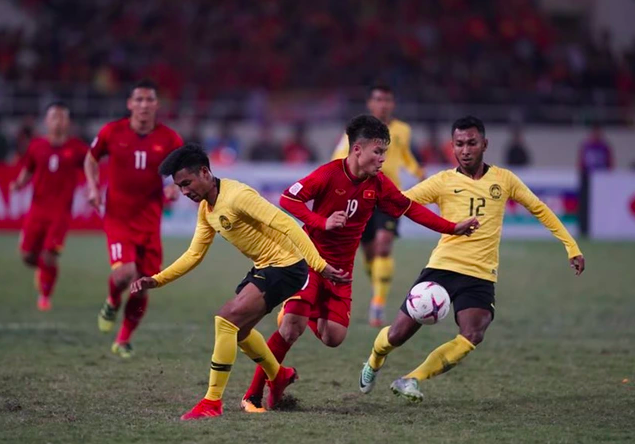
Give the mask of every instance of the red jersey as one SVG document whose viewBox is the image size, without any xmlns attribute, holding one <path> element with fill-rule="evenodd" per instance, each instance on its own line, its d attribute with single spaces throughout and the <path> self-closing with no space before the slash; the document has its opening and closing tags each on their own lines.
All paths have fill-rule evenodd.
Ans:
<svg viewBox="0 0 635 444">
<path fill-rule="evenodd" d="M 355 178 L 348 168 L 345 159 L 337 159 L 322 166 L 284 191 L 280 201 L 282 207 L 305 223 L 304 228 L 323 258 L 332 266 L 348 271 L 352 271 L 356 252 L 366 225 L 376 207 L 392 217 L 397 218 L 408 212 L 408 217 L 413 212 L 413 220 L 442 232 L 453 232 L 454 225 L 408 199 L 398 189 L 383 173 L 361 180 Z M 325 226 L 327 218 L 336 211 L 346 211 L 348 219 L 344 227 L 326 231 Z M 314 200 L 312 211 L 307 208 L 305 202 Z M 411 206 L 416 206 L 417 210 L 409 211 Z"/>
<path fill-rule="evenodd" d="M 31 142 L 22 161 L 25 168 L 33 174 L 33 196 L 31 206 L 31 212 L 43 217 L 57 217 L 63 214 L 70 214 L 72 207 L 73 198 L 79 175 L 82 170 L 83 160 L 88 150 L 87 145 L 78 138 L 70 138 L 62 146 L 54 146 L 45 138 L 35 138 Z"/>
<path fill-rule="evenodd" d="M 159 164 L 175 149 L 183 145 L 181 137 L 174 131 L 165 125 L 158 123 L 150 133 L 143 136 L 136 133 L 131 127 L 129 117 L 106 124 L 101 130 L 92 143 L 91 155 L 97 160 L 108 155 L 106 208 L 105 217 L 106 221 L 119 222 L 134 230 L 144 232 L 153 232 L 159 230 L 163 205 L 163 182 L 158 170 Z"/>
</svg>

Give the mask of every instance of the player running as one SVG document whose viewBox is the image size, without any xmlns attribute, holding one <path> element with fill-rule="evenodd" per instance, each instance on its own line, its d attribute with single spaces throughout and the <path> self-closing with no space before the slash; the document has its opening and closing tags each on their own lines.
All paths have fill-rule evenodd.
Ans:
<svg viewBox="0 0 635 444">
<path fill-rule="evenodd" d="M 253 328 L 268 313 L 280 303 L 310 284 L 308 266 L 317 271 L 311 276 L 342 283 L 351 282 L 347 272 L 335 269 L 322 258 L 310 240 L 293 219 L 260 196 L 256 191 L 244 184 L 233 180 L 215 178 L 210 170 L 209 159 L 201 147 L 194 144 L 187 144 L 167 157 L 160 169 L 162 174 L 171 175 L 183 194 L 195 202 L 200 202 L 196 230 L 189 249 L 168 268 L 153 276 L 142 278 L 133 284 L 132 291 L 138 292 L 168 284 L 195 268 L 204 258 L 217 233 L 233 245 L 255 264 L 236 289 L 236 295 L 221 308 L 215 318 L 215 342 L 207 394 L 191 411 L 182 416 L 183 421 L 222 415 L 222 397 L 239 347 L 262 368 L 267 377 L 273 402 L 278 402 L 285 388 L 297 378 L 295 369 L 281 367 L 261 334 Z"/>
<path fill-rule="evenodd" d="M 12 192 L 23 188 L 32 180 L 34 189 L 31 206 L 23 224 L 20 246 L 21 257 L 26 265 L 36 268 L 36 281 L 39 292 L 37 306 L 42 312 L 52 309 L 51 298 L 58 274 L 58 261 L 71 220 L 72 203 L 83 161 L 88 149 L 85 143 L 69 134 L 71 124 L 69 107 L 61 102 L 54 102 L 47 106 L 45 113 L 46 136 L 32 140 L 22 161 L 23 165 L 17 179 L 9 185 Z"/>
<path fill-rule="evenodd" d="M 393 217 L 377 208 L 368 222 L 361 237 L 361 242 L 364 253 L 365 267 L 371 279 L 373 291 L 373 296 L 369 309 L 369 322 L 371 326 L 380 327 L 385 324 L 385 310 L 386 298 L 389 293 L 394 273 L 394 260 L 392 254 L 394 240 L 398 233 L 399 220 Z M 401 190 L 399 174 L 401 169 L 405 168 L 414 176 L 422 181 L 424 173 L 411 152 L 411 129 L 409 125 L 393 117 L 395 106 L 395 98 L 392 90 L 388 85 L 378 84 L 371 87 L 367 103 L 367 107 L 370 113 L 388 126 L 391 140 L 390 148 L 387 152 L 382 172 Z M 346 158 L 349 153 L 349 145 L 348 138 L 345 133 L 337 146 L 332 159 Z"/>
<path fill-rule="evenodd" d="M 283 208 L 306 224 L 304 228 L 320 253 L 330 264 L 352 274 L 355 255 L 365 226 L 376 207 L 392 217 L 397 218 L 403 215 L 422 225 L 439 232 L 455 235 L 469 235 L 479 226 L 475 217 L 456 224 L 440 217 L 405 197 L 390 180 L 380 172 L 391 139 L 387 126 L 374 116 L 359 116 L 351 121 L 346 130 L 351 148 L 347 158 L 327 163 L 293 185 L 283 193 L 280 202 Z M 324 279 L 311 269 L 308 285 L 285 303 L 278 330 L 270 337 L 268 344 L 278 361 L 282 361 L 293 344 L 305 330 L 307 325 L 324 344 L 331 347 L 338 347 L 345 338 L 350 321 L 352 284 L 335 284 Z M 262 402 L 265 374 L 258 368 L 241 404 L 246 412 L 265 412 Z M 312 210 L 308 209 L 305 203 L 313 200 Z M 269 396 L 268 407 L 272 409 L 275 405 Z"/>
<path fill-rule="evenodd" d="M 433 203 L 439 205 L 442 215 L 449 218 L 478 217 L 482 228 L 470 239 L 446 235 L 442 236 L 427 265 L 413 285 L 425 281 L 433 281 L 445 287 L 452 301 L 459 333 L 454 339 L 436 348 L 418 368 L 391 383 L 391 391 L 415 403 L 424 399 L 418 384 L 454 367 L 483 341 L 485 332 L 493 319 L 495 306 L 494 285 L 497 279 L 499 262 L 499 248 L 506 202 L 510 199 L 523 205 L 564 244 L 572 267 L 579 276 L 585 269 L 584 257 L 575 241 L 552 211 L 511 171 L 484 163 L 483 158 L 488 145 L 483 124 L 479 119 L 470 116 L 457 120 L 452 127 L 452 139 L 458 168 L 443 171 L 403 193 L 423 205 Z M 377 374 L 391 351 L 403 344 L 417 332 L 422 325 L 409 318 L 405 300 L 392 325 L 381 330 L 375 340 L 371 354 L 360 375 L 359 386 L 362 393 L 369 393 L 375 385 Z"/>
<path fill-rule="evenodd" d="M 99 131 L 85 160 L 85 171 L 89 188 L 89 199 L 94 208 L 101 209 L 101 199 L 98 183 L 98 161 L 105 156 L 109 157 L 107 175 L 108 186 L 105 205 L 104 228 L 112 271 L 109 278 L 109 291 L 108 296 L 98 316 L 98 328 L 105 333 L 112 331 L 121 303 L 121 295 L 134 279 L 140 276 L 150 276 L 160 271 L 162 259 L 162 248 L 160 232 L 161 218 L 164 199 L 175 200 L 178 196 L 178 189 L 172 185 L 164 187 L 162 178 L 158 172 L 159 165 L 172 151 L 182 145 L 182 140 L 176 132 L 157 121 L 158 102 L 156 85 L 147 79 L 135 84 L 127 101 L 130 117 L 108 123 Z M 140 292 L 127 300 L 122 324 L 111 351 L 124 358 L 132 357 L 131 336 L 139 324 L 146 310 L 148 299 L 146 292 Z"/>
</svg>

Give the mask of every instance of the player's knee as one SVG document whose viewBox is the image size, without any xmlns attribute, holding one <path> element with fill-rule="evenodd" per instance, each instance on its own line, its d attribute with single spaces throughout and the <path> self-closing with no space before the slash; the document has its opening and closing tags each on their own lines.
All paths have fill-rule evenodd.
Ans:
<svg viewBox="0 0 635 444">
<path fill-rule="evenodd" d="M 479 344 L 484 340 L 484 336 L 485 332 L 484 330 L 480 330 L 475 329 L 471 330 L 461 331 L 460 334 L 473 344 L 475 346 Z"/>
<path fill-rule="evenodd" d="M 41 256 L 42 262 L 47 266 L 51 267 L 56 265 L 57 263 L 57 254 L 53 252 L 49 251 L 44 251 Z"/>
<path fill-rule="evenodd" d="M 407 336 L 404 331 L 397 326 L 394 325 L 389 328 L 388 335 L 388 342 L 393 346 L 398 347 L 404 344 L 407 340 Z"/>
<path fill-rule="evenodd" d="M 136 267 L 132 264 L 125 264 L 113 270 L 112 274 L 112 278 L 115 285 L 120 288 L 125 287 L 131 284 L 136 277 Z"/>
<path fill-rule="evenodd" d="M 299 319 L 294 319 L 294 317 L 286 314 L 279 329 L 279 333 L 288 344 L 292 344 L 296 342 L 299 337 L 303 334 L 306 327 L 306 323 Z"/>
<path fill-rule="evenodd" d="M 38 257 L 35 253 L 31 252 L 22 252 L 22 259 L 24 263 L 28 266 L 33 267 L 37 266 L 38 261 Z"/>
<path fill-rule="evenodd" d="M 346 336 L 340 336 L 336 334 L 331 334 L 327 333 L 323 335 L 321 339 L 324 345 L 334 348 L 339 346 L 344 340 Z"/>
</svg>

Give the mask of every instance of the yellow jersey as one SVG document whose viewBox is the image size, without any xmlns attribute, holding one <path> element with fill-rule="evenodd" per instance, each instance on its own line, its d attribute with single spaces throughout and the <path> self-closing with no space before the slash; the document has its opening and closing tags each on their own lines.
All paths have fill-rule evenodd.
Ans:
<svg viewBox="0 0 635 444">
<path fill-rule="evenodd" d="M 254 263 L 254 268 L 277 267 L 284 267 L 292 265 L 305 258 L 310 266 L 320 273 L 327 266 L 308 236 L 292 218 L 262 197 L 252 188 L 235 180 L 225 179 L 217 179 L 218 195 L 214 207 L 210 206 L 206 200 L 202 201 L 199 206 L 196 230 L 188 250 L 169 267 L 152 277 L 162 286 L 182 276 L 197 266 L 205 256 L 217 233 L 233 245 Z"/>
<path fill-rule="evenodd" d="M 480 223 L 480 228 L 469 237 L 443 234 L 437 246 L 432 253 L 427 267 L 448 270 L 490 281 L 497 282 L 499 259 L 499 248 L 503 225 L 503 220 L 507 199 L 515 200 L 526 208 L 563 243 L 570 258 L 581 254 L 578 245 L 555 214 L 511 171 L 499 167 L 486 165 L 486 172 L 479 180 L 475 180 L 461 173 L 456 169 L 441 171 L 403 193 L 409 198 L 423 205 L 435 203 L 439 206 L 442 217 L 455 221 L 461 221 L 475 215 Z"/>
<path fill-rule="evenodd" d="M 386 154 L 386 158 L 381 170 L 397 187 L 401 189 L 399 174 L 401 167 L 405 168 L 413 175 L 419 178 L 423 178 L 423 171 L 412 153 L 410 148 L 411 140 L 411 129 L 409 125 L 402 121 L 394 119 L 388 125 L 391 141 Z M 331 160 L 341 159 L 347 157 L 349 152 L 349 144 L 347 135 L 345 133 L 340 140 L 334 152 Z"/>
</svg>

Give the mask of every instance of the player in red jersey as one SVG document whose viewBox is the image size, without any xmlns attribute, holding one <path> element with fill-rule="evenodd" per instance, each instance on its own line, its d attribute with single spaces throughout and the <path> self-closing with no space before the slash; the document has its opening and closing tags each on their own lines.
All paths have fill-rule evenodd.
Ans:
<svg viewBox="0 0 635 444">
<path fill-rule="evenodd" d="M 281 206 L 305 224 L 304 228 L 315 245 L 321 256 L 336 268 L 352 273 L 356 251 L 359 245 L 363 231 L 375 208 L 395 218 L 404 215 L 422 225 L 441 233 L 460 235 L 469 235 L 479 226 L 475 217 L 456 224 L 436 215 L 429 210 L 405 197 L 392 182 L 380 171 L 390 142 L 388 127 L 375 117 L 363 115 L 352 120 L 346 131 L 351 148 L 347 157 L 327 163 L 293 185 L 284 192 L 280 201 Z M 316 336 L 328 347 L 338 347 L 346 337 L 350 317 L 352 284 L 335 284 L 324 279 L 311 269 L 308 282 L 305 288 L 285 303 L 279 329 L 269 338 L 268 345 L 280 363 L 292 345 L 304 331 L 308 324 Z M 262 399 L 266 376 L 257 369 L 251 384 L 241 403 L 242 408 L 248 412 L 263 412 Z M 313 200 L 312 210 L 307 209 L 306 202 Z"/>
<path fill-rule="evenodd" d="M 11 190 L 21 190 L 32 180 L 33 184 L 33 196 L 30 209 L 24 221 L 21 236 L 20 249 L 23 261 L 29 266 L 36 267 L 36 280 L 39 292 L 37 306 L 43 312 L 51 309 L 51 297 L 58 274 L 58 257 L 62 250 L 71 219 L 72 202 L 83 160 L 88 148 L 81 140 L 70 136 L 70 111 L 67 105 L 61 102 L 54 102 L 47 107 L 45 115 L 46 137 L 32 139 L 22 160 L 23 166 L 17 178 L 10 186 Z"/>
<path fill-rule="evenodd" d="M 98 316 L 98 327 L 103 332 L 109 332 L 113 329 L 117 312 L 121 304 L 121 293 L 138 277 L 155 275 L 161 270 L 162 254 L 160 226 L 164 197 L 172 201 L 178 197 L 178 189 L 172 184 L 165 186 L 157 168 L 171 152 L 183 144 L 181 137 L 173 130 L 156 121 L 158 107 L 157 88 L 153 82 L 145 80 L 135 84 L 127 101 L 130 117 L 108 123 L 99 131 L 85 160 L 85 169 L 89 190 L 89 199 L 94 208 L 101 209 L 101 198 L 98 186 L 98 161 L 105 156 L 109 156 L 107 172 L 107 188 L 104 219 L 104 226 L 112 271 L 109 280 L 109 294 Z M 146 292 L 140 292 L 128 298 L 124 312 L 124 319 L 117 337 L 112 347 L 113 352 L 125 358 L 132 356 L 130 338 L 145 313 L 148 299 Z"/>
</svg>

